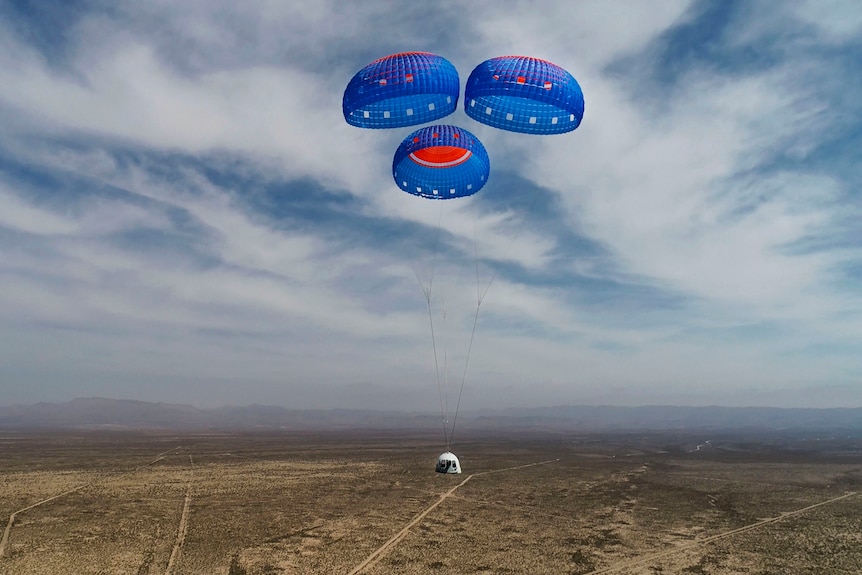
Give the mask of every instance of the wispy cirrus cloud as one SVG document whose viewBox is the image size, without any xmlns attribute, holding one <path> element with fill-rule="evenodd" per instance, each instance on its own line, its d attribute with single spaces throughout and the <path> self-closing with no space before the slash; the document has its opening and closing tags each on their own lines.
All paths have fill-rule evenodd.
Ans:
<svg viewBox="0 0 862 575">
<path fill-rule="evenodd" d="M 30 12 L 3 5 L 0 41 L 0 302 L 2 378 L 12 401 L 96 394 L 161 399 L 173 390 L 190 402 L 214 385 L 211 402 L 271 401 L 333 406 L 367 383 L 399 405 L 432 409 L 436 400 L 426 302 L 418 284 L 435 268 L 433 309 L 453 366 L 464 364 L 478 288 L 493 283 L 483 306 L 467 393 L 473 406 L 590 401 L 747 403 L 846 402 L 860 374 L 853 350 L 862 338 L 860 297 L 859 172 L 852 151 L 860 141 L 857 18 L 854 4 L 837 2 L 824 12 L 803 1 L 770 8 L 720 2 L 607 5 L 603 2 L 533 6 L 515 1 L 413 6 L 259 3 L 239 9 L 229 3 L 73 4 Z M 375 57 L 406 49 L 434 50 L 453 60 L 464 78 L 480 60 L 507 53 L 528 53 L 566 65 L 585 87 L 587 113 L 575 134 L 541 139 L 501 132 L 477 124 L 458 111 L 448 120 L 474 130 L 492 154 L 492 178 L 482 195 L 442 205 L 401 194 L 390 182 L 391 154 L 406 132 L 362 131 L 343 124 L 340 93 L 353 71 Z M 174 390 L 159 382 L 183 382 Z"/>
</svg>

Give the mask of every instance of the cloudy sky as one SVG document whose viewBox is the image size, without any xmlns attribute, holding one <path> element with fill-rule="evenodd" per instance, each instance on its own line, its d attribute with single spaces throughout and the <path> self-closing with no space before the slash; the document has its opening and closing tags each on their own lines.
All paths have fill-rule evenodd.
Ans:
<svg viewBox="0 0 862 575">
<path fill-rule="evenodd" d="M 862 406 L 862 6 L 855 0 L 760 2 L 616 1 L 341 2 L 334 0 L 137 2 L 0 0 L 0 404 L 95 396 L 210 405 L 262 403 L 298 407 L 374 407 L 433 412 L 441 404 L 423 285 L 433 278 L 432 313 L 442 383 L 452 403 L 464 371 L 479 291 L 484 292 L 461 408 L 590 404 Z M 341 93 L 355 71 L 380 56 L 415 49 L 449 58 L 465 81 L 474 66 L 490 57 L 517 53 L 547 59 L 571 71 L 583 88 L 587 108 L 582 126 L 568 135 L 538 137 L 498 131 L 470 120 L 461 109 L 443 121 L 465 127 L 483 140 L 492 161 L 488 186 L 471 198 L 438 203 L 403 194 L 391 179 L 392 154 L 410 130 L 361 130 L 343 122 Z"/>
</svg>

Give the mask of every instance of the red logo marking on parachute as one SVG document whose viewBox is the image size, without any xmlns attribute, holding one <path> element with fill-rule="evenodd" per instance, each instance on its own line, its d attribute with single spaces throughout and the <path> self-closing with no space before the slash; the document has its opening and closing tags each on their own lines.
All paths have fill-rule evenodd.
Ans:
<svg viewBox="0 0 862 575">
<path fill-rule="evenodd" d="M 408 82 L 412 82 L 413 80 L 413 74 L 407 74 L 405 78 L 405 81 Z"/>
<path fill-rule="evenodd" d="M 527 79 L 523 76 L 518 76 L 517 79 L 517 83 L 520 84 L 525 84 L 526 80 Z"/>
<path fill-rule="evenodd" d="M 550 82 L 546 82 L 544 83 L 544 87 L 546 90 L 550 90 L 552 87 L 552 83 Z"/>
<path fill-rule="evenodd" d="M 459 165 L 467 161 L 471 157 L 472 152 L 463 148 L 454 146 L 430 146 L 432 147 L 423 148 L 410 154 L 411 160 L 420 165 L 432 168 L 446 168 Z"/>
</svg>

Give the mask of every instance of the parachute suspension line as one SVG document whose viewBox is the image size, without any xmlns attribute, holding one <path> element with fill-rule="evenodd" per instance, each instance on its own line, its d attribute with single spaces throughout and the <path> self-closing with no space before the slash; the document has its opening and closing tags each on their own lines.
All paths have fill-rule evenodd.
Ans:
<svg viewBox="0 0 862 575">
<path fill-rule="evenodd" d="M 482 289 L 479 270 L 479 259 L 476 234 L 476 220 L 474 215 L 474 257 L 476 273 L 477 293 L 477 305 L 466 357 L 464 369 L 461 380 L 458 398 L 449 435 L 450 442 L 454 434 L 454 432 L 466 378 L 473 342 L 477 328 L 480 309 L 483 302 L 488 292 L 498 276 L 499 270 L 494 270 L 486 285 Z M 504 259 L 508 256 L 514 244 L 524 227 L 524 222 L 522 220 L 505 251 Z M 531 211 L 536 201 L 535 197 L 531 203 L 528 211 Z"/>
<path fill-rule="evenodd" d="M 428 291 L 426 297 L 430 327 L 431 331 L 432 347 L 435 363 L 435 368 L 438 392 L 440 398 L 441 418 L 444 434 L 444 440 L 448 447 L 449 442 L 448 435 L 448 423 L 446 419 L 446 413 L 444 410 L 443 398 L 444 394 L 441 382 L 440 370 L 436 345 L 436 341 L 434 329 L 433 314 L 430 297 L 430 291 Z"/>
<path fill-rule="evenodd" d="M 444 428 L 448 428 L 448 419 L 449 411 L 448 400 L 449 378 L 448 358 L 446 342 L 446 313 L 445 300 L 441 308 L 441 312 L 443 324 L 443 360 L 444 365 L 443 370 L 443 395 L 445 407 L 443 413 L 443 420 Z M 451 433 L 446 439 L 446 451 L 450 450 Z"/>
<path fill-rule="evenodd" d="M 448 431 L 448 400 L 441 376 L 436 341 L 433 317 L 432 298 L 432 291 L 437 258 L 439 250 L 440 238 L 442 231 L 442 224 L 443 206 L 441 206 L 434 245 L 431 267 L 427 285 L 426 285 L 417 269 L 415 261 L 413 263 L 413 269 L 421 290 L 426 299 L 435 365 L 435 369 L 441 412 L 441 419 L 444 435 L 444 442 L 448 450 L 450 442 Z M 444 340 L 444 370 L 446 370 L 446 353 Z M 445 328 L 445 310 L 443 311 L 444 323 Z M 448 380 L 448 374 L 444 373 L 444 377 Z"/>
<path fill-rule="evenodd" d="M 466 357 L 459 390 L 458 398 L 455 411 L 453 417 L 452 426 L 449 432 L 449 436 L 450 442 L 454 434 L 455 427 L 459 410 L 468 368 L 473 343 L 477 328 L 481 299 L 477 305 Z"/>
<path fill-rule="evenodd" d="M 454 432 L 466 378 L 473 344 L 477 328 L 480 309 L 482 303 L 491 285 L 496 277 L 496 273 L 492 275 L 490 280 L 483 290 L 481 286 L 479 267 L 479 259 L 476 235 L 476 219 L 474 212 L 473 229 L 474 258 L 476 274 L 477 304 L 467 352 L 464 367 L 460 384 L 458 398 L 449 435 L 450 441 L 454 435 Z"/>
</svg>

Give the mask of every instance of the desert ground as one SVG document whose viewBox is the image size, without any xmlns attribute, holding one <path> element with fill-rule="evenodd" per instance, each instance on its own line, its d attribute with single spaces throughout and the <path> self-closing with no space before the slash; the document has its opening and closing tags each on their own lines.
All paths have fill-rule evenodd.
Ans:
<svg viewBox="0 0 862 575">
<path fill-rule="evenodd" d="M 173 434 L 98 430 L 44 433 L 0 432 L 0 526 L 6 525 L 0 549 L 0 574 L 264 575 L 289 574 L 697 574 L 862 574 L 862 436 L 714 433 L 591 434 L 549 433 L 464 434 L 452 449 L 461 459 L 463 475 L 434 474 L 434 461 L 443 448 L 428 432 L 380 431 Z"/>
</svg>

